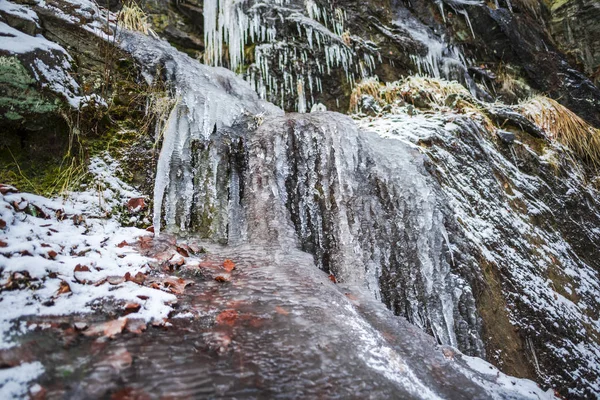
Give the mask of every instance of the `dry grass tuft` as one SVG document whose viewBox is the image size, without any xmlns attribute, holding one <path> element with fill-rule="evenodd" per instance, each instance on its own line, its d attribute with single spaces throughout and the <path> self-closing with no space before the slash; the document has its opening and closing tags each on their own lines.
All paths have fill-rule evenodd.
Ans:
<svg viewBox="0 0 600 400">
<path fill-rule="evenodd" d="M 151 34 L 155 35 L 151 28 L 146 14 L 135 2 L 131 1 L 123 6 L 122 10 L 118 13 L 118 24 L 124 28 L 129 30 L 141 32 L 147 35 Z"/>
<path fill-rule="evenodd" d="M 410 76 L 402 81 L 399 87 L 401 93 L 405 100 L 414 104 L 416 101 L 421 102 L 425 101 L 431 105 L 444 106 L 449 95 L 457 95 L 464 99 L 471 99 L 472 97 L 469 91 L 459 83 L 455 81 L 449 81 L 441 79 L 417 76 Z"/>
<path fill-rule="evenodd" d="M 561 143 L 573 151 L 580 156 L 590 161 L 596 166 L 600 166 L 600 129 L 594 128 L 570 110 L 552 99 L 542 96 L 537 96 L 521 104 L 519 108 L 523 115 L 533 122 L 545 131 L 548 137 Z"/>
</svg>

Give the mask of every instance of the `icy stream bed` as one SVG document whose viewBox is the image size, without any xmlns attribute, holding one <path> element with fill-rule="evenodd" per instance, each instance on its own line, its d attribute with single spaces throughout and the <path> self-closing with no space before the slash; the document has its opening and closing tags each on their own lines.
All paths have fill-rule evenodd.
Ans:
<svg viewBox="0 0 600 400">
<path fill-rule="evenodd" d="M 400 320 L 360 287 L 333 284 L 325 273 L 316 268 L 309 254 L 276 247 L 224 247 L 205 245 L 203 255 L 188 257 L 179 274 L 192 281 L 180 298 L 177 309 L 164 327 L 150 327 L 142 334 L 125 333 L 110 340 L 73 336 L 57 330 L 31 333 L 20 339 L 29 352 L 39 356 L 47 371 L 38 382 L 47 392 L 47 398 L 106 398 L 110 396 L 136 396 L 140 398 L 308 398 L 450 398 L 454 399 L 513 398 L 553 398 L 530 381 L 507 377 L 482 360 L 465 356 L 452 347 L 439 347 L 435 340 L 407 322 Z M 164 237 L 153 241 L 151 249 L 144 252 L 166 252 L 175 242 L 175 238 Z M 66 317 L 61 324 L 69 324 Z"/>
</svg>

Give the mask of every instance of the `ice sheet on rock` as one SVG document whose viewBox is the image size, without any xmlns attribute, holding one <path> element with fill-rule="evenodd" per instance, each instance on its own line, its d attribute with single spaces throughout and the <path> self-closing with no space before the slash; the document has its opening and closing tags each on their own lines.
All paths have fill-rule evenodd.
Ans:
<svg viewBox="0 0 600 400">
<path fill-rule="evenodd" d="M 383 139 L 373 134 L 361 132 L 348 117 L 333 113 L 314 113 L 306 116 L 294 115 L 267 119 L 250 139 L 245 204 L 249 241 L 257 243 L 280 243 L 282 247 L 297 246 L 314 255 L 318 267 L 334 274 L 338 280 L 364 285 L 394 310 L 424 329 L 431 331 L 443 343 L 456 345 L 454 314 L 458 314 L 454 297 L 471 296 L 460 288 L 465 285 L 451 272 L 449 261 L 446 257 L 447 236 L 436 190 L 425 172 L 420 155 L 398 141 Z"/>
<path fill-rule="evenodd" d="M 178 100 L 169 117 L 165 131 L 164 140 L 158 163 L 154 197 L 155 210 L 154 225 L 156 234 L 160 233 L 163 216 L 160 205 L 165 204 L 164 220 L 172 227 L 177 219 L 184 216 L 178 224 L 178 229 L 185 230 L 190 221 L 185 219 L 200 191 L 206 192 L 205 204 L 194 204 L 208 209 L 214 206 L 215 196 L 211 191 L 216 191 L 216 178 L 219 155 L 214 147 L 210 149 L 208 145 L 215 135 L 232 128 L 236 124 L 247 124 L 254 116 L 269 114 L 282 114 L 281 110 L 271 104 L 260 100 L 248 84 L 232 72 L 225 69 L 206 66 L 201 64 L 175 49 L 167 42 L 151 39 L 140 34 L 122 32 L 121 46 L 135 58 L 149 71 L 154 72 L 163 67 L 169 80 L 174 86 Z M 202 171 L 192 167 L 192 163 L 199 161 L 194 146 L 207 147 L 210 158 Z M 204 174 L 205 178 L 199 181 L 196 172 Z"/>
<path fill-rule="evenodd" d="M 588 311 L 600 309 L 597 293 L 600 289 L 597 271 L 578 256 L 559 228 L 544 221 L 554 221 L 556 210 L 576 197 L 581 199 L 581 207 L 586 207 L 590 221 L 581 221 L 577 223 L 581 232 L 593 242 L 600 240 L 597 233 L 592 229 L 594 222 L 600 220 L 600 210 L 595 189 L 587 184 L 584 171 L 573 164 L 568 165 L 569 172 L 558 180 L 551 174 L 547 181 L 523 170 L 520 157 L 539 157 L 525 143 L 515 142 L 514 148 L 520 149 L 519 155 L 513 150 L 504 154 L 495 142 L 493 129 L 489 129 L 476 113 L 464 116 L 435 114 L 411 116 L 399 111 L 380 118 L 365 118 L 357 121 L 363 128 L 410 145 L 429 156 L 442 185 L 445 200 L 459 224 L 460 229 L 450 237 L 453 249 L 463 255 L 472 253 L 472 268 L 479 269 L 481 264 L 477 254 L 487 263 L 499 266 L 507 283 L 503 286 L 511 321 L 530 342 L 527 349 L 533 358 L 537 352 L 569 364 L 569 371 L 539 371 L 549 383 L 575 373 L 582 381 L 581 388 L 590 388 L 595 394 L 600 393 L 600 346 L 590 338 L 590 332 L 600 332 L 600 324 Z M 539 159 L 540 164 L 564 151 L 558 144 L 552 144 L 545 156 Z M 564 281 L 559 289 L 553 281 L 556 277 L 557 273 Z M 465 248 L 458 238 L 464 234 L 469 247 Z M 554 187 L 552 196 L 547 196 L 550 183 Z M 555 333 L 567 330 L 572 333 L 565 336 Z M 554 344 L 541 337 L 553 337 Z M 572 389 L 581 396 L 583 389 Z M 418 143 L 433 143 L 429 147 Z M 527 163 L 536 163 L 528 158 Z"/>
</svg>

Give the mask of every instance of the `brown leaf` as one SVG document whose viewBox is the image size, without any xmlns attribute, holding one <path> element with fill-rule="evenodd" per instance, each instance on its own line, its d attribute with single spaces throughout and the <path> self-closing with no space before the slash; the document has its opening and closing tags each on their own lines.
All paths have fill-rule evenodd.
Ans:
<svg viewBox="0 0 600 400">
<path fill-rule="evenodd" d="M 74 267 L 74 272 L 90 272 L 90 271 L 89 267 L 85 265 L 77 264 L 75 268 Z"/>
<path fill-rule="evenodd" d="M 354 302 L 358 300 L 358 298 L 354 295 L 350 293 L 345 293 L 346 297 L 350 300 Z"/>
<path fill-rule="evenodd" d="M 75 322 L 73 325 L 75 329 L 80 331 L 84 330 L 88 328 L 88 324 L 85 322 Z"/>
<path fill-rule="evenodd" d="M 227 272 L 230 272 L 235 269 L 235 264 L 232 260 L 228 259 L 227 259 L 223 262 L 223 266 Z"/>
<path fill-rule="evenodd" d="M 163 284 L 169 288 L 172 293 L 179 294 L 183 294 L 186 286 L 193 283 L 193 281 L 175 277 L 168 277 L 163 280 Z"/>
<path fill-rule="evenodd" d="M 119 247 L 117 248 L 122 248 L 129 245 L 127 242 L 127 241 L 124 240 L 115 246 Z"/>
<path fill-rule="evenodd" d="M 216 318 L 216 322 L 217 324 L 224 325 L 233 326 L 238 317 L 238 314 L 236 310 L 231 309 L 227 309 L 227 310 L 221 312 Z"/>
<path fill-rule="evenodd" d="M 37 383 L 32 386 L 29 389 L 30 400 L 45 400 L 47 395 L 47 390 L 43 387 Z"/>
<path fill-rule="evenodd" d="M 334 283 L 335 284 L 337 284 L 337 280 L 335 276 L 336 275 L 330 274 L 328 277 L 330 281 Z"/>
<path fill-rule="evenodd" d="M 109 276 L 106 278 L 108 283 L 112 285 L 117 285 L 122 283 L 125 282 L 125 278 L 122 276 Z"/>
<path fill-rule="evenodd" d="M 185 257 L 189 257 L 189 250 L 188 252 L 189 247 L 187 245 L 183 244 L 176 246 L 176 250 L 181 256 Z"/>
<path fill-rule="evenodd" d="M 5 229 L 7 224 L 6 223 L 3 219 L 0 219 L 0 229 Z"/>
<path fill-rule="evenodd" d="M 117 351 L 100 362 L 100 364 L 112 367 L 112 369 L 119 371 L 127 368 L 131 366 L 133 359 L 131 355 L 126 349 L 122 348 L 117 350 Z"/>
<path fill-rule="evenodd" d="M 147 229 L 146 227 L 146 231 L 149 232 L 154 233 L 154 226 L 149 226 Z"/>
<path fill-rule="evenodd" d="M 277 306 L 276 305 L 275 310 L 278 314 L 285 315 L 289 315 L 289 312 L 283 308 L 279 306 Z"/>
<path fill-rule="evenodd" d="M 126 281 L 130 281 L 140 285 L 142 285 L 146 279 L 146 275 L 141 272 L 138 272 L 133 278 L 129 272 L 127 272 L 124 277 Z"/>
<path fill-rule="evenodd" d="M 179 254 L 178 254 L 174 256 L 169 260 L 169 265 L 172 267 L 180 267 L 185 264 L 185 259 Z"/>
<path fill-rule="evenodd" d="M 142 211 L 146 209 L 146 205 L 145 200 L 144 198 L 139 197 L 137 198 L 130 198 L 127 204 L 128 211 L 131 213 L 137 213 Z"/>
<path fill-rule="evenodd" d="M 150 236 L 141 236 L 140 238 L 139 236 L 138 242 L 140 249 L 144 250 L 148 250 L 152 248 L 153 246 L 153 238 Z"/>
<path fill-rule="evenodd" d="M 148 300 L 149 298 L 149 296 L 143 295 L 137 295 L 136 297 L 142 300 Z"/>
<path fill-rule="evenodd" d="M 58 291 L 57 290 L 57 295 L 63 294 L 71 292 L 70 286 L 69 285 L 65 280 L 61 281 Z"/>
<path fill-rule="evenodd" d="M 122 318 L 124 319 L 119 319 L 97 324 L 91 327 L 87 330 L 82 333 L 86 336 L 104 336 L 109 338 L 113 338 L 118 334 L 122 332 L 127 322 L 127 318 Z"/>
<path fill-rule="evenodd" d="M 229 282 L 229 279 L 223 276 L 220 275 L 215 277 L 215 281 L 222 283 Z"/>
<path fill-rule="evenodd" d="M 51 250 L 47 252 L 48 258 L 52 260 L 54 260 L 58 254 L 57 253 L 56 251 L 52 250 Z"/>
<path fill-rule="evenodd" d="M 8 193 L 18 193 L 18 190 L 14 187 L 10 185 L 4 184 L 0 184 L 0 194 L 5 195 Z"/>
<path fill-rule="evenodd" d="M 0 248 L 4 248 L 8 246 L 9 245 L 5 242 L 1 240 L 0 241 Z"/>
<path fill-rule="evenodd" d="M 126 330 L 132 333 L 136 334 L 140 334 L 147 329 L 147 325 L 145 321 L 141 319 L 137 318 L 132 318 L 127 320 Z"/>
<path fill-rule="evenodd" d="M 133 313 L 134 313 L 140 310 L 141 306 L 140 304 L 133 302 L 129 302 L 124 305 L 125 312 L 125 316 L 126 315 Z"/>
</svg>

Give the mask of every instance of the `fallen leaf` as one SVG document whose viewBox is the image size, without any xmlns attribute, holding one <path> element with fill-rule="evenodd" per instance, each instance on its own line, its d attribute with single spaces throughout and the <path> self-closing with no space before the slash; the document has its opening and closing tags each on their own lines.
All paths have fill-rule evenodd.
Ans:
<svg viewBox="0 0 600 400">
<path fill-rule="evenodd" d="M 70 286 L 69 285 L 65 280 L 61 281 L 58 291 L 57 290 L 57 295 L 63 294 L 71 292 Z"/>
<path fill-rule="evenodd" d="M 229 279 L 223 276 L 219 275 L 219 276 L 214 277 L 215 281 L 222 283 L 229 282 Z"/>
<path fill-rule="evenodd" d="M 193 283 L 193 281 L 175 277 L 168 277 L 163 280 L 163 284 L 169 288 L 171 292 L 172 292 L 176 294 L 183 294 L 186 286 Z"/>
<path fill-rule="evenodd" d="M 228 259 L 226 259 L 223 264 L 223 266 L 227 272 L 230 272 L 235 269 L 235 264 L 232 260 Z"/>
<path fill-rule="evenodd" d="M 126 330 L 132 333 L 136 334 L 140 334 L 147 329 L 147 325 L 145 321 L 141 319 L 137 318 L 132 318 L 127 320 Z"/>
<path fill-rule="evenodd" d="M 221 325 L 225 325 L 232 326 L 234 325 L 237 318 L 238 318 L 238 314 L 236 310 L 231 309 L 227 309 L 227 310 L 221 312 L 216 318 L 216 323 Z"/>
<path fill-rule="evenodd" d="M 141 197 L 137 197 L 139 198 L 130 198 L 127 204 L 128 211 L 131 213 L 137 213 L 142 211 L 147 208 L 146 207 L 145 199 Z"/>
<path fill-rule="evenodd" d="M 145 276 L 142 272 L 138 272 L 133 278 L 129 272 L 127 272 L 124 277 L 126 281 L 130 281 L 140 285 L 142 285 L 146 279 L 146 274 Z"/>
<path fill-rule="evenodd" d="M 1 240 L 0 241 L 0 247 L 3 248 L 8 246 L 9 245 L 5 242 Z"/>
<path fill-rule="evenodd" d="M 75 329 L 79 330 L 80 331 L 84 330 L 88 328 L 88 324 L 85 322 L 75 322 L 73 325 Z"/>
<path fill-rule="evenodd" d="M 359 299 L 356 296 L 350 293 L 345 293 L 346 297 L 350 300 L 352 301 L 356 301 Z"/>
<path fill-rule="evenodd" d="M 47 252 L 48 258 L 52 260 L 54 260 L 58 254 L 57 253 L 56 251 L 52 250 L 51 250 Z"/>
<path fill-rule="evenodd" d="M 150 227 L 146 228 L 146 231 L 153 233 L 154 233 L 154 226 L 148 226 Z"/>
<path fill-rule="evenodd" d="M 85 265 L 77 264 L 75 268 L 74 267 L 74 272 L 90 272 L 90 271 L 89 267 Z"/>
<path fill-rule="evenodd" d="M 172 267 L 180 267 L 185 264 L 185 259 L 179 254 L 175 255 L 169 260 L 169 265 Z"/>
<path fill-rule="evenodd" d="M 127 242 L 127 241 L 124 240 L 115 246 L 119 247 L 117 248 L 122 248 L 129 245 Z"/>
<path fill-rule="evenodd" d="M 6 227 L 6 222 L 2 219 L 0 219 L 0 229 L 5 229 Z"/>
<path fill-rule="evenodd" d="M 148 300 L 149 298 L 149 296 L 143 295 L 138 295 L 135 297 L 137 297 L 142 300 Z"/>
<path fill-rule="evenodd" d="M 133 359 L 131 355 L 126 349 L 122 348 L 117 350 L 117 351 L 100 362 L 101 365 L 106 365 L 111 367 L 115 370 L 120 371 L 127 368 L 131 366 Z"/>
<path fill-rule="evenodd" d="M 176 250 L 181 256 L 185 257 L 189 257 L 189 250 L 188 252 L 189 247 L 184 244 L 183 244 L 176 246 Z"/>
<path fill-rule="evenodd" d="M 29 389 L 30 399 L 31 400 L 42 400 L 46 399 L 47 391 L 45 388 L 40 385 L 36 383 Z"/>
<path fill-rule="evenodd" d="M 122 283 L 125 282 L 125 278 L 122 276 L 108 276 L 106 279 L 109 284 L 113 285 L 117 285 Z"/>
<path fill-rule="evenodd" d="M 283 308 L 279 306 L 277 306 L 276 305 L 275 310 L 278 314 L 285 315 L 289 315 L 289 312 Z"/>
<path fill-rule="evenodd" d="M 336 275 L 330 274 L 328 277 L 330 281 L 336 284 L 337 284 L 337 280 L 335 276 Z"/>
<path fill-rule="evenodd" d="M 97 324 L 91 327 L 87 330 L 82 333 L 86 336 L 104 336 L 109 338 L 113 338 L 118 334 L 122 332 L 127 322 L 127 318 L 120 319 L 109 321 L 103 323 Z"/>
<path fill-rule="evenodd" d="M 8 193 L 18 193 L 18 190 L 13 186 L 5 184 L 0 184 L 0 194 L 5 195 Z"/>
<path fill-rule="evenodd" d="M 124 305 L 124 307 L 126 315 L 133 313 L 134 313 L 140 310 L 141 306 L 140 304 L 133 302 L 129 302 Z"/>
</svg>

